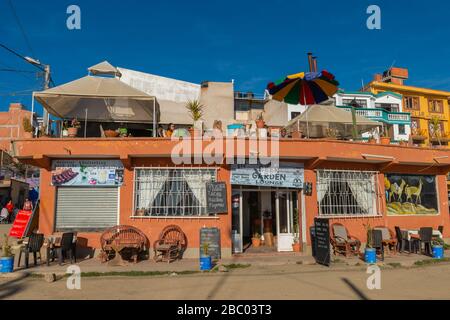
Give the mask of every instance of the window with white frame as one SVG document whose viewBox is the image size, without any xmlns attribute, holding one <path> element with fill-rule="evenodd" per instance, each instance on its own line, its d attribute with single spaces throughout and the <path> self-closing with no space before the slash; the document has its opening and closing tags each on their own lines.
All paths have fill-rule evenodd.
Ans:
<svg viewBox="0 0 450 320">
<path fill-rule="evenodd" d="M 208 216 L 206 198 L 206 183 L 216 181 L 216 169 L 188 168 L 141 168 L 135 169 L 134 204 L 134 216 L 165 217 L 165 216 L 176 217 L 189 217 Z"/>
<path fill-rule="evenodd" d="M 319 214 L 322 217 L 337 217 L 372 216 L 379 215 L 379 189 L 377 177 L 378 172 L 368 171 L 355 171 L 333 170 L 317 170 L 317 191 Z"/>
</svg>

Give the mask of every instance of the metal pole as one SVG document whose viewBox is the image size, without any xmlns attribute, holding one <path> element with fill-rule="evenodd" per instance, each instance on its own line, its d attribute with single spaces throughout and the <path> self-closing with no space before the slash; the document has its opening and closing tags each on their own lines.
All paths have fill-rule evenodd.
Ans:
<svg viewBox="0 0 450 320">
<path fill-rule="evenodd" d="M 153 101 L 153 136 L 155 139 L 157 131 L 156 128 L 156 100 L 154 96 Z"/>
<path fill-rule="evenodd" d="M 49 89 L 50 79 L 50 66 L 48 65 L 44 65 L 44 90 L 45 90 Z M 44 107 L 43 110 L 43 125 L 46 129 L 46 134 L 48 134 L 49 130 L 48 126 L 49 122 L 49 115 L 46 109 Z"/>
<path fill-rule="evenodd" d="M 358 136 L 358 134 L 356 124 L 356 110 L 354 106 L 351 107 L 352 119 L 352 132 L 353 140 L 356 141 Z"/>
<path fill-rule="evenodd" d="M 86 107 L 85 112 L 85 121 L 84 134 L 84 138 L 86 138 L 87 132 L 87 122 L 88 114 L 88 110 Z"/>
</svg>

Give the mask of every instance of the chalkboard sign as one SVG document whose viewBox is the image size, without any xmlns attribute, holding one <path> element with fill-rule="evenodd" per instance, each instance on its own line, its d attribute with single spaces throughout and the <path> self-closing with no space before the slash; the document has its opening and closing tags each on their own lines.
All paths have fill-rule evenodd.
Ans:
<svg viewBox="0 0 450 320">
<path fill-rule="evenodd" d="M 201 228 L 200 231 L 200 255 L 204 254 L 203 253 L 203 246 L 206 242 L 208 245 L 208 253 L 212 258 L 214 260 L 219 260 L 221 257 L 220 233 L 220 230 L 217 228 Z"/>
<path fill-rule="evenodd" d="M 226 183 L 222 182 L 212 182 L 206 184 L 206 191 L 207 207 L 208 213 L 213 214 L 223 213 L 227 213 L 227 188 Z"/>
<path fill-rule="evenodd" d="M 315 259 L 317 263 L 323 265 L 330 266 L 330 240 L 329 219 L 323 219 L 315 218 Z"/>
</svg>

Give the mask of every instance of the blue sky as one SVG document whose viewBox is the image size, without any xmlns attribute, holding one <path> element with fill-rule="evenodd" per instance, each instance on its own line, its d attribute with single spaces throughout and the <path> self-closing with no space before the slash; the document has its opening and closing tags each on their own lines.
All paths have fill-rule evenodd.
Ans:
<svg viewBox="0 0 450 320">
<path fill-rule="evenodd" d="M 12 0 L 30 45 L 25 40 L 14 17 L 7 0 L 0 0 L 0 42 L 26 55 L 35 57 L 52 66 L 53 78 L 57 85 L 86 75 L 88 67 L 106 59 L 114 65 L 178 79 L 199 83 L 204 80 L 225 81 L 235 79 L 236 89 L 262 93 L 268 82 L 278 79 L 287 74 L 307 70 L 306 52 L 311 51 L 318 56 L 319 69 L 325 69 L 335 74 L 345 90 L 358 90 L 363 82 L 370 81 L 374 73 L 383 71 L 395 62 L 395 66 L 410 68 L 408 84 L 446 90 L 450 90 L 450 30 L 448 14 L 450 6 L 447 1 L 427 0 L 370 1 L 366 0 L 316 1 L 260 0 L 227 0 L 167 1 L 118 0 L 100 1 Z M 33 73 L 13 73 L 0 71 L 0 109 L 5 110 L 10 102 L 22 102 L 29 108 L 31 104 L 30 90 L 39 90 L 41 83 Z M 0 68 L 12 68 L 30 71 L 34 68 L 0 48 Z M 72 3 L 81 7 L 81 30 L 71 31 L 66 28 L 66 9 Z M 368 30 L 366 8 L 372 4 L 381 6 L 382 30 Z"/>
</svg>

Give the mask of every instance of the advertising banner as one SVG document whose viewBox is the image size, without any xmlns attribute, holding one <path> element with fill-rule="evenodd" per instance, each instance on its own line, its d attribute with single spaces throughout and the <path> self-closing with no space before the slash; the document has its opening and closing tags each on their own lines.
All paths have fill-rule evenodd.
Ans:
<svg viewBox="0 0 450 320">
<path fill-rule="evenodd" d="M 52 163 L 52 185 L 57 186 L 90 186 L 105 187 L 118 186 L 122 185 L 123 181 L 124 168 L 122 162 L 119 160 L 54 160 Z"/>
</svg>

